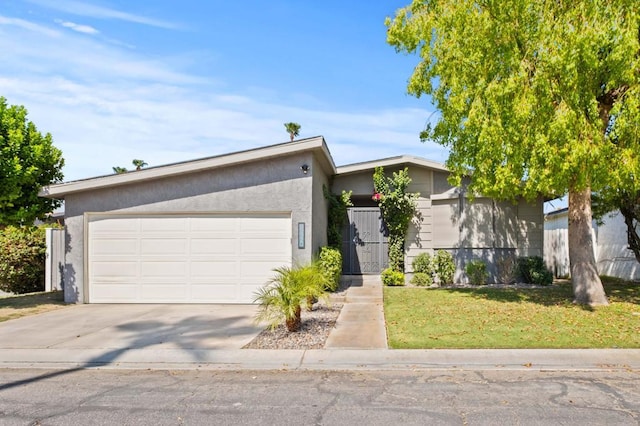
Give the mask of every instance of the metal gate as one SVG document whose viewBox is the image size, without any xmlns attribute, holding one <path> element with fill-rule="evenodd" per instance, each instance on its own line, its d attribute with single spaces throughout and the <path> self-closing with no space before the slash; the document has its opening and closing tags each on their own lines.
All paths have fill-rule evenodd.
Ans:
<svg viewBox="0 0 640 426">
<path fill-rule="evenodd" d="M 352 275 L 379 274 L 384 269 L 388 267 L 388 243 L 385 228 L 381 216 L 379 207 L 355 207 L 348 209 L 348 225 L 343 231 L 343 242 L 342 246 L 343 260 L 343 274 Z"/>
</svg>

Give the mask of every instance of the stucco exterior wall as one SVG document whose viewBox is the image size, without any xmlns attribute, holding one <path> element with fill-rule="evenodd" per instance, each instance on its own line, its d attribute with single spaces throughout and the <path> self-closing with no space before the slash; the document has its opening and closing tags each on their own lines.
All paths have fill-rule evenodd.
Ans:
<svg viewBox="0 0 640 426">
<path fill-rule="evenodd" d="M 83 302 L 85 293 L 84 270 L 85 265 L 84 212 L 175 213 L 256 212 L 291 212 L 293 263 L 305 263 L 311 260 L 316 237 L 309 232 L 314 226 L 313 198 L 314 194 L 314 167 L 305 176 L 300 169 L 301 164 L 313 164 L 313 154 L 309 152 L 230 167 L 221 168 L 146 182 L 77 193 L 67 195 L 65 200 L 66 240 L 65 275 L 65 301 L 70 302 Z M 305 249 L 298 249 L 298 222 L 305 222 L 307 227 Z M 318 212 L 314 218 L 321 220 Z"/>
<path fill-rule="evenodd" d="M 312 239 L 311 248 L 313 256 L 318 254 L 321 247 L 327 245 L 328 206 L 328 203 L 324 196 L 323 186 L 329 189 L 329 177 L 321 168 L 319 162 L 315 161 L 312 177 L 313 192 L 312 197 L 312 202 L 313 206 L 312 211 L 313 216 Z"/>
<path fill-rule="evenodd" d="M 520 199 L 517 203 L 496 201 L 489 198 L 476 197 L 472 200 L 466 197 L 452 195 L 452 198 L 433 200 L 433 250 L 446 250 L 454 255 L 457 268 L 454 280 L 458 282 L 466 282 L 467 278 L 463 270 L 469 261 L 478 259 L 485 262 L 492 282 L 498 281 L 499 272 L 497 268 L 498 260 L 505 257 L 526 256 L 543 256 L 543 198 L 530 202 Z"/>
</svg>

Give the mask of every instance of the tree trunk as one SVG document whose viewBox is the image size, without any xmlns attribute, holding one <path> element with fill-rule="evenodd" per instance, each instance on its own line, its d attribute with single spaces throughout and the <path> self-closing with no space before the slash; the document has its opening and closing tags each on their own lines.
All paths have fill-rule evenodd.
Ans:
<svg viewBox="0 0 640 426">
<path fill-rule="evenodd" d="M 593 306 L 598 305 L 608 305 L 608 301 L 601 281 L 597 271 L 593 248 L 592 231 L 591 189 L 588 187 L 582 190 L 569 189 L 568 221 L 569 253 L 574 299 L 574 303 Z"/>
<path fill-rule="evenodd" d="M 289 332 L 295 332 L 299 330 L 301 326 L 301 307 L 297 306 L 293 317 L 289 318 L 286 318 L 285 321 L 286 327 Z"/>
</svg>

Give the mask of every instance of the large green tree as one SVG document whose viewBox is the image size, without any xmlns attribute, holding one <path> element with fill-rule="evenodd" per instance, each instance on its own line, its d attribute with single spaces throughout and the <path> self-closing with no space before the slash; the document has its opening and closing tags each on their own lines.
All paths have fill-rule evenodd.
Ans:
<svg viewBox="0 0 640 426">
<path fill-rule="evenodd" d="M 61 181 L 63 177 L 62 170 L 64 162 L 61 151 L 53 146 L 51 134 L 42 135 L 33 123 L 27 119 L 27 110 L 22 106 L 8 105 L 4 96 L 0 98 L 0 227 L 10 225 L 23 225 L 32 224 L 36 218 L 44 219 L 45 215 L 60 205 L 60 201 L 38 197 L 38 193 L 42 187 Z"/>
<path fill-rule="evenodd" d="M 639 168 L 640 75 L 639 4 L 634 0 L 415 0 L 410 5 L 397 11 L 395 17 L 387 19 L 388 42 L 399 51 L 419 54 L 420 60 L 409 80 L 408 91 L 415 96 L 429 94 L 442 114 L 437 122 L 425 130 L 422 135 L 451 149 L 447 163 L 457 184 L 465 174 L 473 173 L 471 189 L 498 198 L 569 195 L 569 250 L 575 303 L 595 305 L 608 303 L 596 268 L 591 239 L 591 193 L 607 186 L 615 186 L 624 181 L 638 187 Z"/>
</svg>

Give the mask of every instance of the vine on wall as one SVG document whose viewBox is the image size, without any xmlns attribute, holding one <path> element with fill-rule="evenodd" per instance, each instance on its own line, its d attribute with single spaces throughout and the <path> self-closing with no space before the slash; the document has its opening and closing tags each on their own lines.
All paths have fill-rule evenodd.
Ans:
<svg viewBox="0 0 640 426">
<path fill-rule="evenodd" d="M 375 192 L 372 199 L 377 202 L 389 234 L 389 267 L 400 272 L 404 272 L 404 244 L 409 224 L 416 212 L 416 201 L 420 194 L 407 192 L 408 187 L 411 182 L 408 172 L 408 168 L 393 173 L 391 178 L 385 175 L 383 167 L 376 167 L 373 177 L 374 188 Z"/>
</svg>

